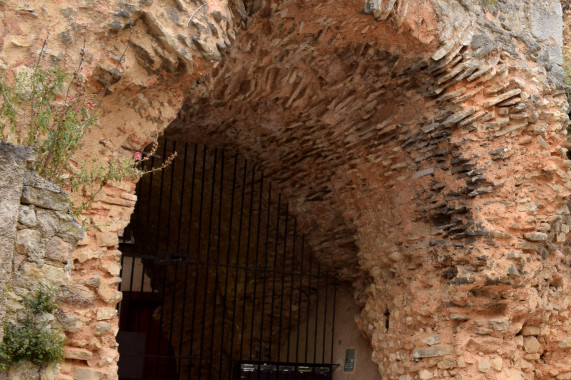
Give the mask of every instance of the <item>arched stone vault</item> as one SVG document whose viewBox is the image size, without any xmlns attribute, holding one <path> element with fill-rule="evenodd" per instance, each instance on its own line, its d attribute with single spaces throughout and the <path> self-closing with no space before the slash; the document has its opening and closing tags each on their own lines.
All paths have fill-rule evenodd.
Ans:
<svg viewBox="0 0 571 380">
<path fill-rule="evenodd" d="M 547 210 L 546 200 L 560 205 L 569 190 L 558 185 L 536 192 L 542 181 L 566 182 L 564 139 L 555 132 L 563 129 L 566 115 L 552 111 L 567 104 L 558 86 L 539 81 L 543 68 L 526 59 L 527 48 L 521 49 L 492 27 L 494 16 L 489 12 L 484 20 L 470 18 L 463 8 L 448 8 L 452 26 L 442 31 L 439 45 L 424 20 L 437 17 L 428 7 L 411 9 L 399 1 L 397 9 L 375 15 L 389 22 L 371 24 L 368 15 L 355 15 L 349 24 L 345 13 L 306 3 L 276 5 L 272 12 L 260 11 L 237 39 L 224 62 L 188 98 L 172 127 L 182 136 L 189 127 L 228 142 L 262 164 L 272 179 L 278 180 L 305 226 L 321 261 L 337 267 L 341 277 L 356 279 L 357 296 L 365 305 L 358 324 L 372 342 L 381 372 L 391 379 L 419 371 L 421 377 L 462 375 L 470 379 L 494 368 L 489 375 L 514 379 L 547 348 L 530 348 L 531 335 L 518 344 L 523 326 L 537 324 L 528 314 L 537 308 L 543 290 L 523 287 L 560 255 L 548 241 L 561 236 L 555 228 L 558 205 Z M 565 353 L 556 349 L 537 360 L 536 378 L 542 373 L 541 367 L 564 359 Z M 565 280 L 556 273 L 540 288 Z M 557 69 L 553 67 L 551 77 L 557 78 Z M 384 328 L 388 313 L 389 329 Z"/>
<path fill-rule="evenodd" d="M 179 1 L 116 3 L 82 2 L 77 6 L 45 4 L 28 9 L 10 1 L 1 4 L 5 16 L 1 35 L 3 64 L 12 69 L 34 62 L 23 53 L 36 50 L 43 35 L 40 26 L 51 28 L 50 56 L 67 59 L 72 66 L 84 34 L 89 60 L 83 74 L 94 89 L 111 83 L 102 104 L 102 128 L 89 135 L 83 154 L 117 156 L 127 154 L 121 147 L 142 148 L 154 133 L 170 125 L 169 134 L 183 138 L 231 145 L 263 168 L 288 197 L 319 258 L 355 284 L 356 298 L 363 308 L 357 324 L 371 342 L 382 375 L 392 379 L 447 378 L 565 379 L 571 377 L 569 322 L 569 253 L 561 248 L 571 223 L 565 200 L 571 188 L 566 153 L 567 102 L 562 82 L 561 7 L 557 1 L 499 2 L 471 0 L 373 0 L 366 3 L 348 0 L 340 2 L 208 2 L 204 8 Z M 89 216 L 103 227 L 89 234 L 76 254 L 76 282 L 97 292 L 89 306 L 69 309 L 81 323 L 68 330 L 72 362 L 63 366 L 62 378 L 71 378 L 84 363 L 102 376 L 113 377 L 116 359 L 111 328 L 104 331 L 101 324 L 116 321 L 93 313 L 94 308 L 115 304 L 121 296 L 113 293 L 117 256 L 114 237 L 126 224 L 134 203 L 132 183 L 108 185 Z M 93 273 L 99 273 L 105 286 L 88 285 Z M 128 42 L 124 62 L 118 62 Z"/>
</svg>

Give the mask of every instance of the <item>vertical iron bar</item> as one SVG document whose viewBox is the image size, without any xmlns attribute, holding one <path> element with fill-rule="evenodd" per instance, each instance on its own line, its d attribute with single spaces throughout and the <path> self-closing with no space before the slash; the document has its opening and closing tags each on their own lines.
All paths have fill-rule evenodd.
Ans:
<svg viewBox="0 0 571 380">
<path fill-rule="evenodd" d="M 159 199 L 157 225 L 160 226 L 161 212 L 162 208 L 164 180 L 165 172 L 161 171 L 160 185 L 159 192 Z M 164 145 L 163 148 L 163 157 L 166 157 L 166 149 L 167 143 L 163 140 Z M 147 327 L 147 336 L 150 336 L 150 332 L 151 324 L 149 323 Z M 155 248 L 154 255 L 158 249 L 157 245 L 153 244 L 153 248 Z M 157 240 L 159 240 L 160 232 L 160 228 L 157 232 Z M 152 315 L 149 309 L 149 321 L 151 321 Z M 148 342 L 150 340 L 147 340 L 147 344 Z M 143 272 L 144 274 L 144 267 Z"/>
<path fill-rule="evenodd" d="M 167 232 L 167 236 L 166 249 L 168 255 L 170 252 L 171 239 L 170 234 L 172 214 L 171 214 L 173 207 L 172 203 L 174 184 L 175 171 L 176 159 L 171 162 L 171 178 L 170 185 L 169 202 L 168 211 Z M 175 264 L 175 269 L 174 278 L 172 281 L 173 286 L 172 289 L 171 315 L 170 322 L 169 341 L 172 345 L 173 330 L 174 318 L 174 311 L 176 295 L 177 287 L 178 264 Z M 173 141 L 172 151 L 176 153 L 176 141 Z M 171 254 L 169 258 L 173 258 Z"/>
<path fill-rule="evenodd" d="M 335 326 L 336 304 L 336 296 L 337 286 L 337 282 L 334 278 L 333 289 L 333 308 L 332 317 L 331 338 L 331 350 L 330 363 L 333 363 L 334 357 L 334 338 Z"/>
<path fill-rule="evenodd" d="M 160 366 L 159 364 L 162 359 L 160 354 L 161 346 L 161 340 L 163 324 L 164 308 L 164 304 L 166 289 L 166 274 L 168 270 L 168 266 L 163 269 L 163 278 L 161 290 L 161 302 L 159 324 L 158 334 L 157 355 L 157 362 L 155 373 L 157 377 Z M 169 202 L 167 215 L 166 244 L 164 257 L 166 258 L 168 251 L 168 238 L 170 234 L 170 215 L 171 211 L 170 207 L 172 198 L 172 188 L 173 174 L 171 171 L 171 188 L 169 192 Z M 167 149 L 168 141 L 164 140 L 164 153 L 163 157 L 167 157 Z M 158 221 L 160 227 L 160 217 Z M 173 148 L 175 143 L 173 141 Z M 161 182 L 161 187 L 163 184 Z M 162 194 L 162 187 L 161 192 Z"/>
<path fill-rule="evenodd" d="M 223 198 L 224 180 L 224 168 L 225 162 L 224 158 L 225 152 L 223 149 L 221 152 L 221 166 L 220 173 L 219 194 L 218 217 L 216 239 L 217 239 L 216 250 L 216 259 L 214 287 L 213 314 L 212 313 L 214 319 L 216 315 L 217 304 L 216 300 L 218 292 L 218 270 L 220 262 L 221 241 L 222 227 L 221 221 L 222 221 Z M 210 377 L 213 367 L 214 357 L 213 351 L 214 345 L 215 331 L 214 326 L 211 330 L 210 343 L 209 360 L 210 360 L 208 372 Z"/>
<path fill-rule="evenodd" d="M 249 360 L 252 360 L 253 355 L 254 331 L 254 326 L 256 311 L 256 305 L 257 281 L 258 266 L 259 260 L 259 249 L 261 226 L 262 207 L 263 195 L 263 191 L 264 177 L 262 172 L 260 180 L 260 187 L 259 192 L 257 224 L 256 241 L 255 253 L 254 276 L 254 285 L 252 299 L 252 314 L 250 336 L 250 341 Z"/>
<path fill-rule="evenodd" d="M 238 233 L 238 237 L 236 247 L 236 263 L 234 283 L 234 294 L 233 301 L 231 325 L 232 327 L 230 341 L 230 349 L 228 350 L 230 353 L 230 360 L 233 360 L 233 352 L 234 336 L 236 316 L 236 312 L 238 292 L 238 279 L 240 271 L 239 266 L 241 246 L 241 241 L 243 221 L 243 214 L 245 197 L 247 174 L 247 160 L 244 160 L 244 164 L 242 184 L 242 191 L 240 207 L 240 211 Z M 238 327 L 243 331 L 243 325 Z M 231 364 L 230 366 L 230 372 L 231 370 Z M 230 268 L 226 269 L 229 270 Z"/>
<path fill-rule="evenodd" d="M 289 206 L 286 202 L 286 214 L 284 226 L 284 232 L 283 253 L 281 273 L 281 290 L 279 318 L 278 337 L 278 342 L 277 346 L 278 352 L 278 362 L 281 358 L 281 338 L 282 332 L 283 310 L 283 302 L 285 287 L 286 268 L 285 268 L 287 252 L 288 229 L 289 215 Z M 277 262 L 277 255 L 276 260 Z"/>
<path fill-rule="evenodd" d="M 198 282 L 200 271 L 200 258 L 201 254 L 200 250 L 201 244 L 203 204 L 204 192 L 204 186 L 206 167 L 206 154 L 207 150 L 205 145 L 203 148 L 202 167 L 200 190 L 199 203 L 198 228 L 197 235 L 196 267 L 195 268 L 195 279 L 193 295 L 193 303 L 191 327 L 190 352 L 191 357 L 192 357 L 195 326 L 196 312 L 196 305 Z M 199 355 L 198 362 L 198 366 L 199 380 L 202 375 L 201 369 L 202 359 Z M 190 380 L 190 370 L 188 373 L 188 377 Z"/>
<path fill-rule="evenodd" d="M 305 343 L 305 350 L 304 361 L 307 362 L 308 360 L 308 353 L 309 339 L 310 307 L 311 288 L 312 278 L 312 267 L 313 259 L 310 253 L 309 258 L 309 263 L 308 286 L 308 292 L 306 296 L 307 298 L 306 322 Z M 305 244 L 305 234 L 304 236 L 304 246 Z"/>
<path fill-rule="evenodd" d="M 298 307 L 298 321 L 301 321 L 302 297 L 303 280 L 304 272 L 303 274 L 304 268 L 304 255 L 305 237 L 306 236 L 302 235 L 301 246 L 301 258 L 300 262 L 299 281 Z M 299 326 L 297 330 L 296 345 L 296 362 L 300 362 L 299 352 L 300 330 Z"/>
<path fill-rule="evenodd" d="M 248 216 L 247 239 L 246 249 L 245 268 L 244 291 L 242 309 L 242 315 L 241 326 L 242 332 L 240 340 L 239 360 L 243 360 L 243 349 L 244 339 L 246 334 L 246 330 L 245 326 L 246 322 L 245 318 L 246 314 L 246 307 L 247 295 L 249 272 L 249 263 L 250 249 L 252 220 L 254 196 L 255 174 L 255 165 L 252 168 L 252 174 L 250 186 L 250 192 L 249 207 Z M 252 312 L 253 315 L 253 309 Z"/>
<path fill-rule="evenodd" d="M 317 279 L 316 292 L 315 290 L 316 296 L 316 301 L 315 310 L 316 308 L 315 317 L 314 342 L 314 353 L 313 362 L 316 363 L 317 345 L 318 327 L 318 323 L 319 317 L 318 319 L 319 305 L 319 293 L 320 273 L 321 265 L 319 261 L 318 260 L 317 271 Z"/>
<path fill-rule="evenodd" d="M 191 184 L 189 205 L 188 208 L 189 214 L 188 226 L 186 236 L 186 251 L 187 259 L 190 259 L 192 228 L 194 205 L 195 184 L 196 172 L 197 157 L 198 151 L 198 145 L 194 144 L 192 159 L 192 165 Z M 189 344 L 188 365 L 188 371 L 187 376 L 189 379 L 193 361 L 192 352 L 192 343 Z M 186 293 L 188 270 L 190 264 L 186 264 L 185 269 L 185 293 Z M 194 314 L 194 304 L 193 306 L 192 314 Z M 192 325 L 191 327 L 191 336 L 192 334 Z"/>
<path fill-rule="evenodd" d="M 206 330 L 204 326 L 206 318 L 208 287 L 209 280 L 211 239 L 212 233 L 213 209 L 214 204 L 216 171 L 217 164 L 218 150 L 215 148 L 214 155 L 212 174 L 211 189 L 209 209 L 209 213 L 206 255 L 206 265 L 204 285 L 204 292 L 202 305 L 203 309 L 202 316 L 202 326 L 200 336 L 200 346 L 199 355 L 202 360 L 203 354 L 203 343 L 205 331 Z M 214 324 L 211 328 L 214 329 Z"/>
<path fill-rule="evenodd" d="M 323 324 L 323 331 L 322 352 L 322 358 L 321 363 L 325 363 L 326 340 L 326 336 L 327 316 L 328 292 L 329 282 L 329 278 L 328 274 L 326 274 L 325 279 L 325 294 Z"/>
<path fill-rule="evenodd" d="M 189 219 L 187 233 L 187 243 L 186 252 L 188 257 L 190 258 L 191 252 L 192 223 L 193 219 L 194 205 L 195 183 L 196 177 L 196 170 L 198 150 L 198 144 L 194 144 L 194 149 L 192 161 L 192 171 L 191 186 L 191 190 L 189 210 Z"/>
<path fill-rule="evenodd" d="M 158 378 L 158 372 L 160 365 L 161 360 L 162 362 L 162 356 L 160 352 L 161 346 L 162 328 L 164 309 L 164 303 L 166 288 L 166 275 L 168 270 L 166 266 L 165 268 L 162 268 L 161 273 L 163 274 L 163 278 L 161 290 L 161 301 L 160 310 L 159 325 L 157 337 L 158 342 L 157 346 L 156 365 L 155 373 L 155 377 Z"/>
<path fill-rule="evenodd" d="M 288 327 L 287 332 L 287 350 L 286 361 L 289 362 L 290 358 L 290 349 L 292 318 L 293 293 L 294 283 L 295 261 L 295 254 L 297 231 L 297 219 L 294 217 L 293 236 L 291 262 L 290 288 L 289 301 Z M 285 264 L 284 266 L 284 272 L 285 270 Z"/>
<path fill-rule="evenodd" d="M 155 177 L 155 172 L 151 172 L 149 176 L 149 188 L 147 202 L 147 214 L 145 224 L 145 232 L 149 230 L 150 217 L 151 213 L 151 204 L 153 192 L 153 184 Z M 144 267 L 141 263 L 142 272 L 141 277 L 141 284 L 139 292 L 139 297 L 141 300 L 144 290 L 144 278 L 145 276 L 144 271 Z M 137 317 L 137 332 L 140 328 L 141 318 L 141 313 L 139 313 Z M 150 160 L 150 168 L 152 169 L 154 166 L 155 159 L 153 155 Z M 132 257 L 133 261 L 133 267 L 134 265 L 135 257 Z M 145 353 L 148 348 L 146 344 L 145 349 Z"/>
<path fill-rule="evenodd" d="M 177 373 L 180 379 L 182 356 L 182 352 L 184 332 L 187 289 L 188 271 L 188 264 L 185 262 L 184 267 L 183 296 L 182 299 L 181 322 L 179 333 L 179 343 L 178 358 Z M 184 207 L 186 176 L 187 159 L 188 157 L 188 143 L 185 143 L 184 148 L 182 181 L 181 194 L 181 202 L 180 207 L 181 207 L 178 224 L 178 231 L 176 247 L 176 251 L 180 254 L 180 247 L 181 231 L 183 227 L 182 219 Z"/>
<path fill-rule="evenodd" d="M 269 181 L 268 190 L 268 194 L 267 211 L 265 235 L 264 262 L 263 280 L 262 287 L 262 303 L 261 314 L 260 331 L 260 335 L 258 361 L 262 360 L 263 345 L 264 321 L 265 298 L 266 282 L 266 278 L 268 274 L 267 267 L 268 269 L 268 256 L 269 234 L 269 228 L 270 224 L 272 187 L 272 183 Z"/>
<path fill-rule="evenodd" d="M 273 323 L 274 317 L 273 313 L 274 307 L 275 289 L 277 265 L 278 245 L 278 239 L 280 215 L 281 201 L 281 193 L 278 193 L 278 204 L 276 220 L 276 224 L 274 236 L 274 258 L 273 256 L 274 263 L 272 285 L 271 299 L 270 322 L 270 326 L 269 330 L 270 336 L 269 345 L 268 360 L 272 360 L 271 351 L 272 353 L 273 327 Z"/>
<path fill-rule="evenodd" d="M 228 233 L 227 247 L 226 264 L 228 266 L 230 262 L 230 257 L 232 237 L 233 220 L 234 204 L 234 200 L 236 180 L 238 159 L 237 153 L 234 158 L 233 180 L 232 184 L 231 199 L 229 220 Z M 218 379 L 221 379 L 222 368 L 223 362 L 223 356 L 224 332 L 225 328 L 226 306 L 228 286 L 228 280 L 229 268 L 227 266 L 225 275 L 225 281 L 223 297 L 224 301 L 223 303 L 222 320 L 221 332 L 220 345 L 220 356 L 218 372 Z"/>
</svg>

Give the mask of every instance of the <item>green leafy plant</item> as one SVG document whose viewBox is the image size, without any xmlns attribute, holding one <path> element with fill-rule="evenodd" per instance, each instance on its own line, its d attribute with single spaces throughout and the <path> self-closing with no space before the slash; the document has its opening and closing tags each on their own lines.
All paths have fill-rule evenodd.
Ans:
<svg viewBox="0 0 571 380">
<path fill-rule="evenodd" d="M 62 175 L 70 169 L 69 162 L 71 156 L 79 149 L 86 134 L 97 120 L 93 105 L 78 79 L 83 62 L 84 52 L 82 48 L 79 65 L 73 74 L 64 73 L 59 67 L 42 68 L 41 64 L 47 43 L 46 39 L 41 50 L 39 59 L 30 71 L 22 70 L 11 78 L 7 72 L 0 74 L 0 95 L 4 98 L 0 108 L 0 138 L 5 141 L 35 147 L 37 155 L 36 171 L 43 177 L 62 186 Z"/>
<path fill-rule="evenodd" d="M 65 342 L 65 338 L 59 325 L 52 326 L 49 322 L 36 319 L 46 313 L 53 313 L 58 307 L 53 290 L 41 286 L 33 296 L 24 299 L 25 313 L 23 320 L 20 324 L 5 322 L 3 324 L 4 337 L 0 347 L 0 371 L 3 371 L 14 365 L 29 362 L 36 365 L 59 362 L 63 361 L 63 349 Z"/>
<path fill-rule="evenodd" d="M 156 151 L 156 143 L 148 155 L 143 156 L 141 152 L 136 152 L 134 157 L 123 159 L 105 159 L 95 158 L 88 162 L 78 162 L 75 167 L 71 165 L 71 160 L 75 153 L 80 149 L 87 134 L 98 121 L 98 103 L 87 92 L 79 79 L 84 59 L 85 51 L 81 50 L 79 63 L 73 73 L 66 73 L 58 67 L 43 68 L 42 64 L 47 44 L 47 38 L 43 44 L 37 62 L 30 71 L 23 71 L 11 76 L 9 72 L 0 73 L 0 98 L 4 99 L 0 107 L 0 140 L 35 147 L 37 154 L 36 171 L 39 175 L 73 193 L 79 194 L 82 200 L 77 204 L 72 202 L 72 210 L 78 218 L 83 211 L 90 209 L 96 196 L 109 181 L 134 180 L 151 171 L 160 170 L 171 163 L 177 153 L 165 159 L 163 165 L 146 171 L 142 170 L 140 164 Z M 106 85 L 99 97 L 108 89 Z M 126 47 L 119 64 L 127 51 Z"/>
</svg>

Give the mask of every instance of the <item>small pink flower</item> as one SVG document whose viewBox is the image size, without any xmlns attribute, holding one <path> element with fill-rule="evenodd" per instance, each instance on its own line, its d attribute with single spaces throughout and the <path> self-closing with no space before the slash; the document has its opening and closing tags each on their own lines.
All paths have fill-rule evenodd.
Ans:
<svg viewBox="0 0 571 380">
<path fill-rule="evenodd" d="M 135 162 L 136 161 L 140 161 L 142 158 L 142 152 L 138 151 L 136 151 L 134 155 Z"/>
<path fill-rule="evenodd" d="M 93 105 L 91 102 L 86 102 L 85 107 L 89 109 L 91 109 Z"/>
</svg>

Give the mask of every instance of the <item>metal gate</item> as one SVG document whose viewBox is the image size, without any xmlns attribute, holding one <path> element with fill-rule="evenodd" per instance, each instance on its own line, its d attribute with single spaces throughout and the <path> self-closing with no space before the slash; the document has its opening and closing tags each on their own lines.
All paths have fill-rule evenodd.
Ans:
<svg viewBox="0 0 571 380">
<path fill-rule="evenodd" d="M 178 156 L 169 167 L 146 176 L 139 182 L 137 190 L 138 200 L 130 225 L 124 232 L 120 246 L 122 253 L 122 284 L 123 300 L 119 306 L 120 317 L 119 346 L 119 379 L 260 379 L 331 378 L 332 366 L 336 279 L 311 258 L 305 239 L 281 196 L 259 170 L 237 155 L 221 150 L 163 140 L 158 150 L 163 158 L 177 150 Z M 148 163 L 155 164 L 153 157 Z"/>
</svg>

